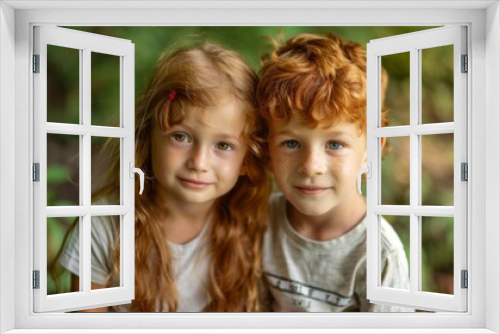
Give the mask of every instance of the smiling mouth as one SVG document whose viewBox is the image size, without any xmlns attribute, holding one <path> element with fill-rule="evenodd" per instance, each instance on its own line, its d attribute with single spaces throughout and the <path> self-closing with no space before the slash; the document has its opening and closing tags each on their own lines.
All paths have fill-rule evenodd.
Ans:
<svg viewBox="0 0 500 334">
<path fill-rule="evenodd" d="M 202 189 L 208 187 L 211 183 L 201 181 L 192 179 L 185 178 L 181 178 L 179 177 L 178 179 L 182 185 L 183 185 L 186 187 L 196 189 Z"/>
<path fill-rule="evenodd" d="M 324 192 L 329 188 L 322 187 L 306 186 L 294 186 L 295 190 L 296 188 L 300 193 L 308 195 L 313 195 L 320 194 Z"/>
</svg>

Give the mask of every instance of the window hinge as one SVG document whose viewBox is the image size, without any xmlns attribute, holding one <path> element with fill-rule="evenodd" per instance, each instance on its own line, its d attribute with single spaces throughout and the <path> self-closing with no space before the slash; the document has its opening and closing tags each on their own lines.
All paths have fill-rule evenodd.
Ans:
<svg viewBox="0 0 500 334">
<path fill-rule="evenodd" d="M 33 73 L 40 73 L 40 56 L 39 54 L 35 54 L 34 56 L 33 54 Z"/>
<path fill-rule="evenodd" d="M 34 270 L 33 273 L 33 289 L 40 289 L 40 271 L 38 270 Z"/>
<path fill-rule="evenodd" d="M 461 73 L 468 73 L 468 56 L 463 54 L 462 56 L 461 54 Z"/>
<path fill-rule="evenodd" d="M 468 181 L 468 164 L 466 163 L 461 163 L 461 181 Z"/>
<path fill-rule="evenodd" d="M 34 163 L 33 166 L 33 181 L 38 182 L 40 181 L 40 164 L 38 163 Z"/>
<path fill-rule="evenodd" d="M 461 270 L 461 288 L 463 289 L 467 289 L 468 287 L 468 271 L 466 270 Z"/>
</svg>

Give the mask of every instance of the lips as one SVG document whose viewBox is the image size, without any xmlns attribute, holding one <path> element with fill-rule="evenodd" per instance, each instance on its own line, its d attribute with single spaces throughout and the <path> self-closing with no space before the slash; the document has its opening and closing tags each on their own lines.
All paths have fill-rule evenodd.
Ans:
<svg viewBox="0 0 500 334">
<path fill-rule="evenodd" d="M 194 179 L 178 177 L 178 179 L 182 185 L 183 185 L 186 187 L 196 189 L 202 189 L 207 187 L 212 184 L 210 182 L 206 182 Z"/>
<path fill-rule="evenodd" d="M 313 195 L 320 194 L 326 191 L 329 187 L 308 186 L 294 186 L 294 188 L 298 190 L 301 193 L 307 195 Z"/>
</svg>

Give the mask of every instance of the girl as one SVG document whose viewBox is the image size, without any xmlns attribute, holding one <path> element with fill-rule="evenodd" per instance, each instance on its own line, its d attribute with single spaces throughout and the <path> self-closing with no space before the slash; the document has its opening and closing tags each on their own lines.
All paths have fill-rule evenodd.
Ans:
<svg viewBox="0 0 500 334">
<path fill-rule="evenodd" d="M 257 82 L 256 75 L 237 53 L 213 44 L 205 43 L 196 47 L 182 49 L 160 57 L 155 73 L 144 95 L 139 101 L 136 113 L 136 164 L 147 175 L 143 195 L 135 198 L 135 298 L 130 305 L 96 309 L 91 311 L 173 311 L 188 312 L 211 311 L 258 311 L 258 289 L 261 277 L 261 247 L 265 224 L 265 213 L 270 184 L 265 169 L 259 162 L 261 142 L 254 93 Z M 93 217 L 92 244 L 92 289 L 114 286 L 119 272 L 119 246 L 116 224 Z M 115 158 L 117 164 L 110 168 L 106 178 L 111 181 L 94 196 L 94 201 L 108 204 L 119 185 L 119 158 Z M 77 228 L 58 261 L 72 273 L 78 273 Z M 78 277 L 73 275 L 74 286 L 78 287 Z"/>
</svg>

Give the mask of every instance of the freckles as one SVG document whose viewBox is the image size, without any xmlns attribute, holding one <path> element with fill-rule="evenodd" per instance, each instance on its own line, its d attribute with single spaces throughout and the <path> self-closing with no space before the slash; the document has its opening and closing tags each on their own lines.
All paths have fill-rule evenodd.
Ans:
<svg viewBox="0 0 500 334">
<path fill-rule="evenodd" d="M 272 165 L 275 172 L 281 172 L 289 170 L 292 166 L 291 159 L 285 158 L 279 156 L 275 158 L 271 158 L 272 160 Z"/>
</svg>

